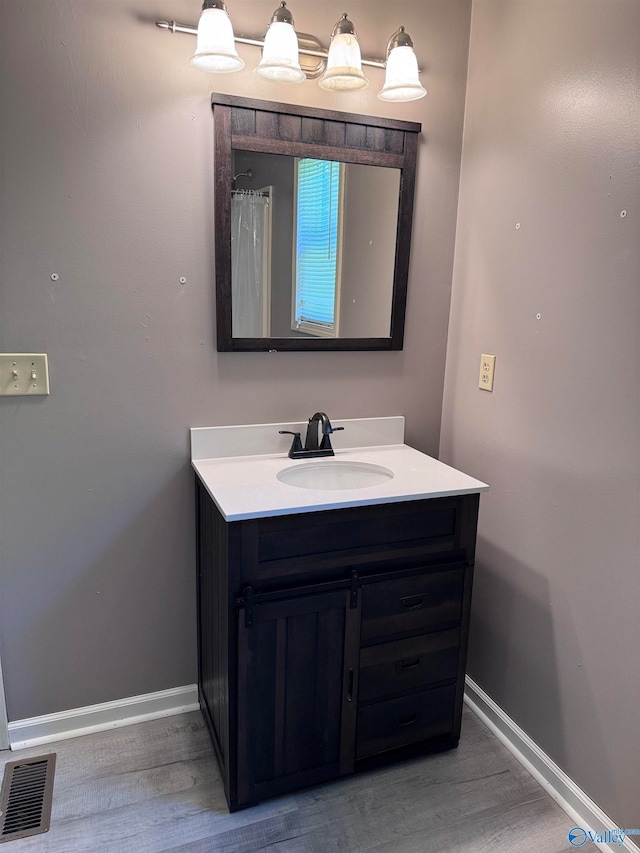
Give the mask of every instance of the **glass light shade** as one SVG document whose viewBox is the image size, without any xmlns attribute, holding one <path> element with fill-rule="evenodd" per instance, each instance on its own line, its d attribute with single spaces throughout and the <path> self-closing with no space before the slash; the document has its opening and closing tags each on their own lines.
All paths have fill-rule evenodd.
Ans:
<svg viewBox="0 0 640 853">
<path fill-rule="evenodd" d="M 326 72 L 319 82 L 321 88 L 332 91 L 355 91 L 366 88 L 369 84 L 361 69 L 361 54 L 359 44 L 354 34 L 348 33 L 338 33 L 333 36 L 329 49 Z"/>
<path fill-rule="evenodd" d="M 219 73 L 229 73 L 241 70 L 245 64 L 236 51 L 232 25 L 226 10 L 217 8 L 206 8 L 201 12 L 198 27 L 196 51 L 189 61 L 192 66 L 202 70 Z"/>
<path fill-rule="evenodd" d="M 265 37 L 261 61 L 255 70 L 256 74 L 265 79 L 276 82 L 287 82 L 296 83 L 305 80 L 305 75 L 300 66 L 298 56 L 298 39 L 293 26 L 288 23 L 276 21 L 270 24 Z"/>
<path fill-rule="evenodd" d="M 418 65 L 416 56 L 412 47 L 408 46 L 398 46 L 391 50 L 387 59 L 385 81 L 384 86 L 377 96 L 383 101 L 408 101 L 420 99 L 426 95 L 427 91 L 421 84 L 418 77 Z"/>
</svg>

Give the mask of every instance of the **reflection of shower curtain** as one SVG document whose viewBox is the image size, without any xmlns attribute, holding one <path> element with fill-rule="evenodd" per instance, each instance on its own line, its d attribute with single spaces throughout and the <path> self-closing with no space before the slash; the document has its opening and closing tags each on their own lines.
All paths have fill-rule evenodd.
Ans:
<svg viewBox="0 0 640 853">
<path fill-rule="evenodd" d="M 269 203 L 269 197 L 261 192 L 249 191 L 235 191 L 232 197 L 232 333 L 234 337 L 261 337 L 269 331 L 265 327 L 265 319 L 268 306 L 265 305 L 265 283 L 269 278 L 269 272 L 267 268 L 268 247 L 265 243 L 269 236 L 265 232 L 265 212 Z"/>
</svg>

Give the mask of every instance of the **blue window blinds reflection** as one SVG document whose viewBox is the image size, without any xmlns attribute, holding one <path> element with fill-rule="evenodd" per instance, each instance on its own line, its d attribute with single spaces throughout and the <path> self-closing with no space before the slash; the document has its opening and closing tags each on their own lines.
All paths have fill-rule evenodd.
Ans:
<svg viewBox="0 0 640 853">
<path fill-rule="evenodd" d="M 336 337 L 339 333 L 338 324 L 341 268 L 341 252 L 343 219 L 344 165 L 337 162 L 302 158 L 296 162 L 295 276 L 295 290 L 293 328 L 319 336 Z"/>
</svg>

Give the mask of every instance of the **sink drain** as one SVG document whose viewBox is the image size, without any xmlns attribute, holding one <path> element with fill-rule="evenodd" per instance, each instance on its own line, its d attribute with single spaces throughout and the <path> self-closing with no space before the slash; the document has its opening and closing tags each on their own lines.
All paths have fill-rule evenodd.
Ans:
<svg viewBox="0 0 640 853">
<path fill-rule="evenodd" d="M 52 753 L 30 759 L 13 761 L 5 765 L 2 787 L 0 794 L 0 843 L 49 831 L 56 755 Z"/>
</svg>

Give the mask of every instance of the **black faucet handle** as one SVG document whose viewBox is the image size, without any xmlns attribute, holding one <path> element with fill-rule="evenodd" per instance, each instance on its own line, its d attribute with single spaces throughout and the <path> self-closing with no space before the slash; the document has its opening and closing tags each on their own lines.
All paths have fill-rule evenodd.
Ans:
<svg viewBox="0 0 640 853">
<path fill-rule="evenodd" d="M 329 429 L 323 434 L 319 449 L 323 451 L 332 450 L 330 439 L 330 433 L 344 430 L 344 427 L 333 427 L 329 426 Z"/>
<path fill-rule="evenodd" d="M 300 433 L 286 430 L 279 430 L 279 434 L 286 434 L 294 436 L 292 444 L 288 454 L 290 458 L 294 458 L 294 454 L 300 454 L 303 450 Z"/>
</svg>

